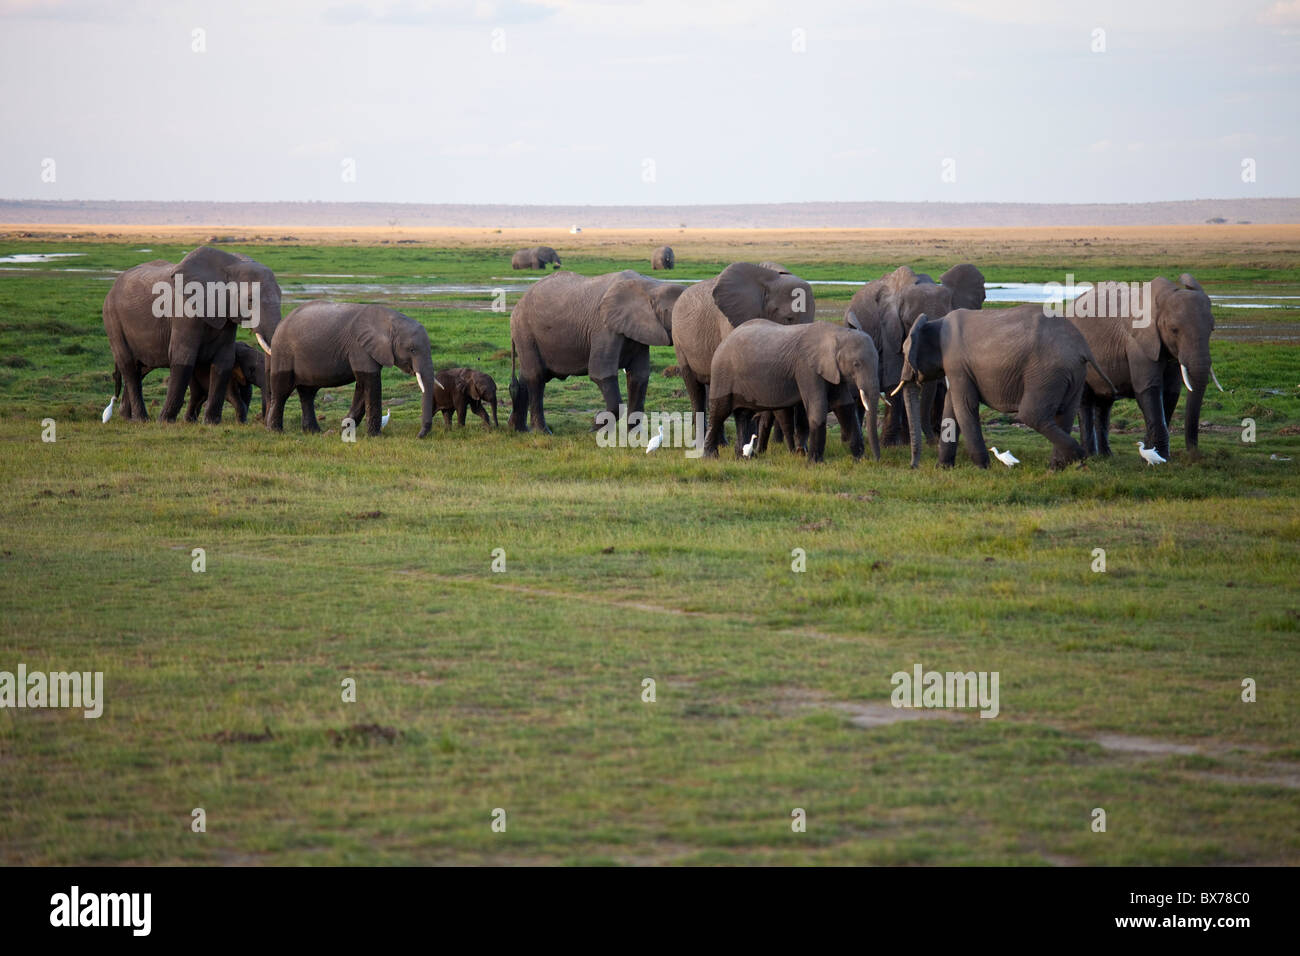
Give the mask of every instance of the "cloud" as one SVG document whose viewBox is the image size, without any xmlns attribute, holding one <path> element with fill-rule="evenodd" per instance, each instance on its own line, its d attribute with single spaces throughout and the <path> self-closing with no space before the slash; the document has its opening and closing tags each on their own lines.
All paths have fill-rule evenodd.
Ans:
<svg viewBox="0 0 1300 956">
<path fill-rule="evenodd" d="M 1267 25 L 1300 27 L 1300 0 L 1278 0 L 1259 14 L 1258 21 Z"/>
</svg>

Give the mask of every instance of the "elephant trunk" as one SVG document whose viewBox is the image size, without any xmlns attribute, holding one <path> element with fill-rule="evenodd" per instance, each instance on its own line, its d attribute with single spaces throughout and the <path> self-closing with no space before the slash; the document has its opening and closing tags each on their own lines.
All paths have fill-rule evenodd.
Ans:
<svg viewBox="0 0 1300 956">
<path fill-rule="evenodd" d="M 1194 451 L 1198 448 L 1200 414 L 1205 391 L 1209 383 L 1211 367 L 1208 358 L 1199 359 L 1190 366 L 1182 366 L 1183 378 L 1188 390 L 1184 411 L 1185 421 L 1185 446 L 1188 451 Z"/>
<path fill-rule="evenodd" d="M 422 388 L 422 416 L 419 437 L 424 437 L 428 435 L 432 427 L 435 399 L 436 378 L 431 356 L 422 358 L 416 371 L 417 379 L 420 383 Z"/>
<path fill-rule="evenodd" d="M 923 443 L 920 404 L 920 386 L 912 382 L 908 382 L 903 385 L 905 405 L 907 413 L 911 442 L 911 468 L 919 468 Z"/>
</svg>

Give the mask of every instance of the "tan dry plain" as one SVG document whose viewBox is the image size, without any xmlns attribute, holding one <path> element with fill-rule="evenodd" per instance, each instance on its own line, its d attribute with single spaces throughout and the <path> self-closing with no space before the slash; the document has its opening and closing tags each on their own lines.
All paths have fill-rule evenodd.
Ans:
<svg viewBox="0 0 1300 956">
<path fill-rule="evenodd" d="M 0 224 L 0 239 L 22 239 L 202 243 L 338 245 L 415 245 L 447 249 L 474 249 L 547 244 L 569 254 L 618 257 L 646 252 L 663 243 L 673 245 L 679 260 L 777 259 L 783 256 L 803 262 L 906 261 L 931 258 L 1017 261 L 1058 253 L 1062 265 L 1102 257 L 1129 261 L 1157 256 L 1183 269 L 1212 255 L 1218 262 L 1248 264 L 1266 252 L 1270 267 L 1293 268 L 1300 260 L 1300 224 L 1154 226 L 961 228 L 902 229 L 884 228 L 844 229 L 592 229 L 573 235 L 565 228 L 446 228 L 257 226 L 253 227 L 197 225 L 117 226 L 74 224 Z"/>
</svg>

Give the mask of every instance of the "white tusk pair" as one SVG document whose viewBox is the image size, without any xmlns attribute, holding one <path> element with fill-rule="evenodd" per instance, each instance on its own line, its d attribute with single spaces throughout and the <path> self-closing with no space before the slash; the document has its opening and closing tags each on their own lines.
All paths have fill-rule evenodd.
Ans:
<svg viewBox="0 0 1300 956">
<path fill-rule="evenodd" d="M 263 335 L 258 331 L 255 335 L 256 340 L 267 355 L 271 355 L 271 350 Z"/>
<path fill-rule="evenodd" d="M 425 391 L 425 386 L 418 370 L 415 374 L 418 386 L 423 394 Z"/>
<path fill-rule="evenodd" d="M 1184 383 L 1189 393 L 1195 391 L 1189 377 L 1188 371 L 1185 365 L 1180 364 L 1180 369 Z"/>
</svg>

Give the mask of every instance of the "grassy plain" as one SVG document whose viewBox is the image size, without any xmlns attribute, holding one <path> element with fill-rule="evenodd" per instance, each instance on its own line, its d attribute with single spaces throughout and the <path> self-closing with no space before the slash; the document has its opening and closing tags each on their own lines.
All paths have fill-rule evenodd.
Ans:
<svg viewBox="0 0 1300 956">
<path fill-rule="evenodd" d="M 1216 308 L 1215 369 L 1228 391 L 1207 396 L 1200 458 L 1185 456 L 1177 416 L 1171 465 L 1148 470 L 1131 446 L 1142 434 L 1135 405 L 1116 406 L 1116 458 L 1049 475 L 1045 441 L 989 412 L 988 435 L 1023 460 L 1019 469 L 937 471 L 932 448 L 918 473 L 896 447 L 879 463 L 853 463 L 833 436 L 819 468 L 777 451 L 754 463 L 597 448 L 587 428 L 599 394 L 586 379 L 550 384 L 546 401 L 555 437 L 464 429 L 417 442 L 418 390 L 401 374 L 384 376 L 393 419 L 384 438 L 343 444 L 335 431 L 351 389 L 322 394 L 323 436 L 299 435 L 294 401 L 280 437 L 257 427 L 100 423 L 112 366 L 98 311 L 114 271 L 152 257 L 176 258 L 207 234 L 224 236 L 277 271 L 292 303 L 320 294 L 393 304 L 428 325 L 438 367 L 468 363 L 509 379 L 508 317 L 488 309 L 495 287 L 513 304 L 527 282 L 507 264 L 513 247 L 548 240 L 577 272 L 646 267 L 650 248 L 668 240 L 683 264 L 673 277 L 704 278 L 734 259 L 776 259 L 812 280 L 867 280 L 904 261 L 936 275 L 958 260 L 979 263 L 991 282 L 1196 275 L 1212 294 L 1300 296 L 1300 227 L 1221 226 L 1190 230 L 709 231 L 552 234 L 537 230 L 311 235 L 300 229 L 87 232 L 0 227 L 0 253 L 80 253 L 44 264 L 0 263 L 0 670 L 101 670 L 106 677 L 104 717 L 59 710 L 0 710 L 0 862 L 13 863 L 834 863 L 1216 864 L 1300 862 L 1300 600 L 1300 352 L 1299 309 Z M 926 670 L 1000 672 L 1000 716 L 893 710 L 890 676 L 920 663 Z M 654 349 L 650 409 L 687 410 L 671 349 Z M 821 318 L 841 314 L 854 286 L 816 286 Z M 156 412 L 166 373 L 155 372 L 145 394 Z M 792 549 L 807 551 L 807 572 L 791 573 Z M 1243 417 L 1257 420 L 1257 442 L 1241 441 Z M 56 419 L 57 442 L 41 442 L 43 418 Z M 793 809 L 807 810 L 807 833 L 791 831 Z M 207 833 L 190 831 L 195 807 L 206 810 Z M 1095 807 L 1107 810 L 1106 833 L 1090 829 Z M 341 701 L 343 679 L 356 679 L 356 703 Z M 192 548 L 206 550 L 206 572 L 192 572 Z M 1241 701 L 1243 678 L 1256 681 L 1257 702 Z M 507 832 L 492 832 L 493 809 L 506 810 Z M 495 548 L 505 549 L 505 573 L 490 570 Z M 655 680 L 656 702 L 642 702 L 643 679 Z M 1106 550 L 1106 573 L 1093 573 L 1095 548 Z"/>
</svg>

